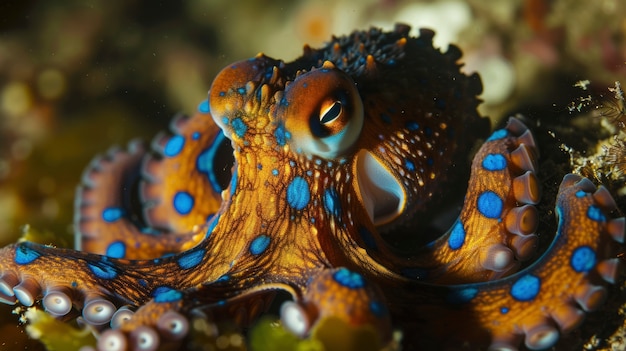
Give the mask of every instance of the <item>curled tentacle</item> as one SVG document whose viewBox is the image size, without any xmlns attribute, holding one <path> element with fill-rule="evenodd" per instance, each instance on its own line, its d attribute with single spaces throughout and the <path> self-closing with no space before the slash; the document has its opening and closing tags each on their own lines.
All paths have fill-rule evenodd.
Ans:
<svg viewBox="0 0 626 351">
<path fill-rule="evenodd" d="M 519 261 L 527 259 L 533 254 L 536 240 L 535 231 L 538 223 L 537 212 L 533 205 L 540 201 L 540 188 L 535 174 L 537 151 L 532 135 L 526 126 L 518 118 L 511 118 L 505 128 L 495 131 L 480 149 L 474 158 L 471 177 L 463 208 L 459 217 L 444 236 L 428 246 L 427 252 L 420 257 L 415 267 L 406 267 L 402 269 L 406 276 L 439 284 L 452 283 L 475 282 L 493 279 L 509 274 L 519 266 Z"/>
<path fill-rule="evenodd" d="M 360 274 L 345 268 L 322 270 L 312 278 L 307 285 L 301 300 L 296 302 L 288 301 L 281 306 L 281 321 L 286 328 L 297 335 L 305 336 L 316 326 L 317 322 L 325 318 L 332 317 L 339 318 L 350 325 L 355 326 L 371 326 L 379 333 L 381 345 L 389 340 L 391 336 L 391 319 L 386 307 L 386 303 L 377 287 Z"/>
<path fill-rule="evenodd" d="M 191 117 L 181 115 L 174 118 L 170 125 L 171 132 L 158 134 L 151 143 L 154 153 L 147 156 L 143 165 L 144 180 L 141 185 L 140 190 L 145 220 L 150 227 L 168 232 L 179 233 L 190 233 L 199 225 L 207 222 L 218 210 L 222 200 L 221 193 L 226 187 L 230 178 L 232 163 L 232 149 L 220 129 L 216 126 L 208 112 L 208 103 L 205 101 L 199 105 L 198 112 Z"/>
</svg>

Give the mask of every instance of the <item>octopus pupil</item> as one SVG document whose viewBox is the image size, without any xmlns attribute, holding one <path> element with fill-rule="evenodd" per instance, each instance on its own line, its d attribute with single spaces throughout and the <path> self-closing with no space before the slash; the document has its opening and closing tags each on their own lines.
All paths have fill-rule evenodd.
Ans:
<svg viewBox="0 0 626 351">
<path fill-rule="evenodd" d="M 320 123 L 325 124 L 327 124 L 333 121 L 339 117 L 342 111 L 342 106 L 341 102 L 337 101 L 335 101 L 331 107 L 325 110 L 322 114 L 320 119 Z"/>
</svg>

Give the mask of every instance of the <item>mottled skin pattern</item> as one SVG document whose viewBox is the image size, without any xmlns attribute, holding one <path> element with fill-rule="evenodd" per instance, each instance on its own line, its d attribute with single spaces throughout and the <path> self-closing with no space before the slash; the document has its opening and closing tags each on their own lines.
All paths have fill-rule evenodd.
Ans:
<svg viewBox="0 0 626 351">
<path fill-rule="evenodd" d="M 555 206 L 560 223 L 554 240 L 545 253 L 517 273 L 520 262 L 533 257 L 538 221 L 535 205 L 540 199 L 536 170 L 539 151 L 528 128 L 516 117 L 491 135 L 475 155 L 462 213 L 441 238 L 407 256 L 386 243 L 385 234 L 408 222 L 419 236 L 419 225 L 412 222 L 413 215 L 429 206 L 462 168 L 475 141 L 488 135 L 488 122 L 475 112 L 481 88 L 480 78 L 459 73 L 460 50 L 452 46 L 444 53 L 432 47 L 432 32 L 423 30 L 418 38 L 408 37 L 409 27 L 399 25 L 392 33 L 374 29 L 334 39 L 319 51 L 306 47 L 303 56 L 289 64 L 262 55 L 224 68 L 213 83 L 208 98 L 193 117 L 175 118 L 171 133 L 157 136 L 150 149 L 134 141 L 127 151 L 114 150 L 94 161 L 85 173 L 76 203 L 77 251 L 22 242 L 0 250 L 0 298 L 7 303 L 35 304 L 40 298 L 47 311 L 60 317 L 79 310 L 89 325 L 111 324 L 100 336 L 98 347 L 103 350 L 154 349 L 164 343 L 184 341 L 192 311 L 202 308 L 217 318 L 233 318 L 244 325 L 264 310 L 276 290 L 283 289 L 294 297 L 281 308 L 282 323 L 295 333 L 305 337 L 321 318 L 335 316 L 355 325 L 373 324 L 380 333 L 381 345 L 390 339 L 392 327 L 404 330 L 405 349 L 436 345 L 452 347 L 467 343 L 515 350 L 523 339 L 526 346 L 537 350 L 555 344 L 560 333 L 577 328 L 586 312 L 599 307 L 607 293 L 603 285 L 615 281 L 619 262 L 608 249 L 624 240 L 624 219 L 610 216 L 617 209 L 608 191 L 574 175 L 564 177 Z"/>
</svg>

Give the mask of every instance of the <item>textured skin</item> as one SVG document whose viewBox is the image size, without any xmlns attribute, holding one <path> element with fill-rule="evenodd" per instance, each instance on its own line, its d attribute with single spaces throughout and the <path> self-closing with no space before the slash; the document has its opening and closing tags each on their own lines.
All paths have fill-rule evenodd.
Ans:
<svg viewBox="0 0 626 351">
<path fill-rule="evenodd" d="M 151 349 L 166 341 L 181 341 L 188 331 L 188 318 L 195 309 L 203 308 L 245 324 L 264 310 L 277 289 L 286 290 L 294 299 L 282 307 L 283 324 L 297 334 L 306 335 L 322 317 L 339 317 L 354 325 L 373 324 L 380 333 L 381 345 L 390 339 L 392 327 L 404 329 L 407 350 L 432 343 L 454 347 L 466 342 L 515 349 L 523 338 L 528 348 L 545 348 L 580 324 L 585 312 L 599 307 L 606 293 L 602 285 L 614 281 L 619 264 L 607 249 L 624 238 L 624 219 L 610 216 L 615 207 L 609 192 L 571 174 L 564 178 L 555 204 L 560 223 L 552 245 L 537 260 L 518 272 L 519 262 L 534 256 L 537 220 L 535 205 L 541 198 L 535 175 L 538 151 L 530 131 L 515 117 L 489 137 L 474 157 L 467 193 L 460 216 L 443 236 L 409 256 L 386 244 L 385 235 L 408 223 L 417 236 L 420 227 L 410 220 L 456 180 L 475 140 L 488 136 L 488 122 L 475 112 L 481 87 L 480 78 L 459 73 L 459 50 L 452 46 L 443 54 L 432 47 L 430 31 L 423 30 L 418 38 L 409 38 L 406 25 L 387 33 L 374 29 L 334 39 L 322 50 L 305 49 L 302 57 L 288 64 L 262 55 L 226 67 L 214 80 L 208 98 L 193 117 L 177 117 L 170 133 L 157 136 L 150 150 L 134 141 L 127 152 L 115 150 L 95 160 L 86 171 L 76 200 L 77 245 L 83 252 L 22 242 L 0 250 L 0 298 L 7 303 L 31 304 L 43 297 L 43 307 L 60 316 L 69 313 L 63 302 L 81 311 L 87 323 L 102 324 L 113 318 L 112 327 L 101 334 L 100 349 Z M 114 310 L 126 305 L 136 312 L 124 322 L 118 321 L 129 309 Z"/>
</svg>

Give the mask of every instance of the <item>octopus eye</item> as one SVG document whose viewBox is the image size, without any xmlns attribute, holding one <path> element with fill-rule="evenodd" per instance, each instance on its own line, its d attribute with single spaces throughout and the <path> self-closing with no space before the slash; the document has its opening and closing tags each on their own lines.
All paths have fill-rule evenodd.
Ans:
<svg viewBox="0 0 626 351">
<path fill-rule="evenodd" d="M 321 114 L 320 115 L 320 122 L 324 125 L 330 124 L 331 123 L 339 118 L 342 112 L 342 106 L 341 102 L 337 101 L 335 101 L 330 106 L 323 110 Z"/>
<path fill-rule="evenodd" d="M 300 75 L 295 81 L 288 85 L 284 93 L 284 98 L 287 103 L 281 104 L 277 110 L 277 118 L 291 135 L 290 143 L 296 152 L 332 159 L 344 156 L 356 142 L 360 135 L 363 124 L 363 104 L 354 82 L 348 75 L 337 69 L 329 68 L 316 70 Z"/>
</svg>

